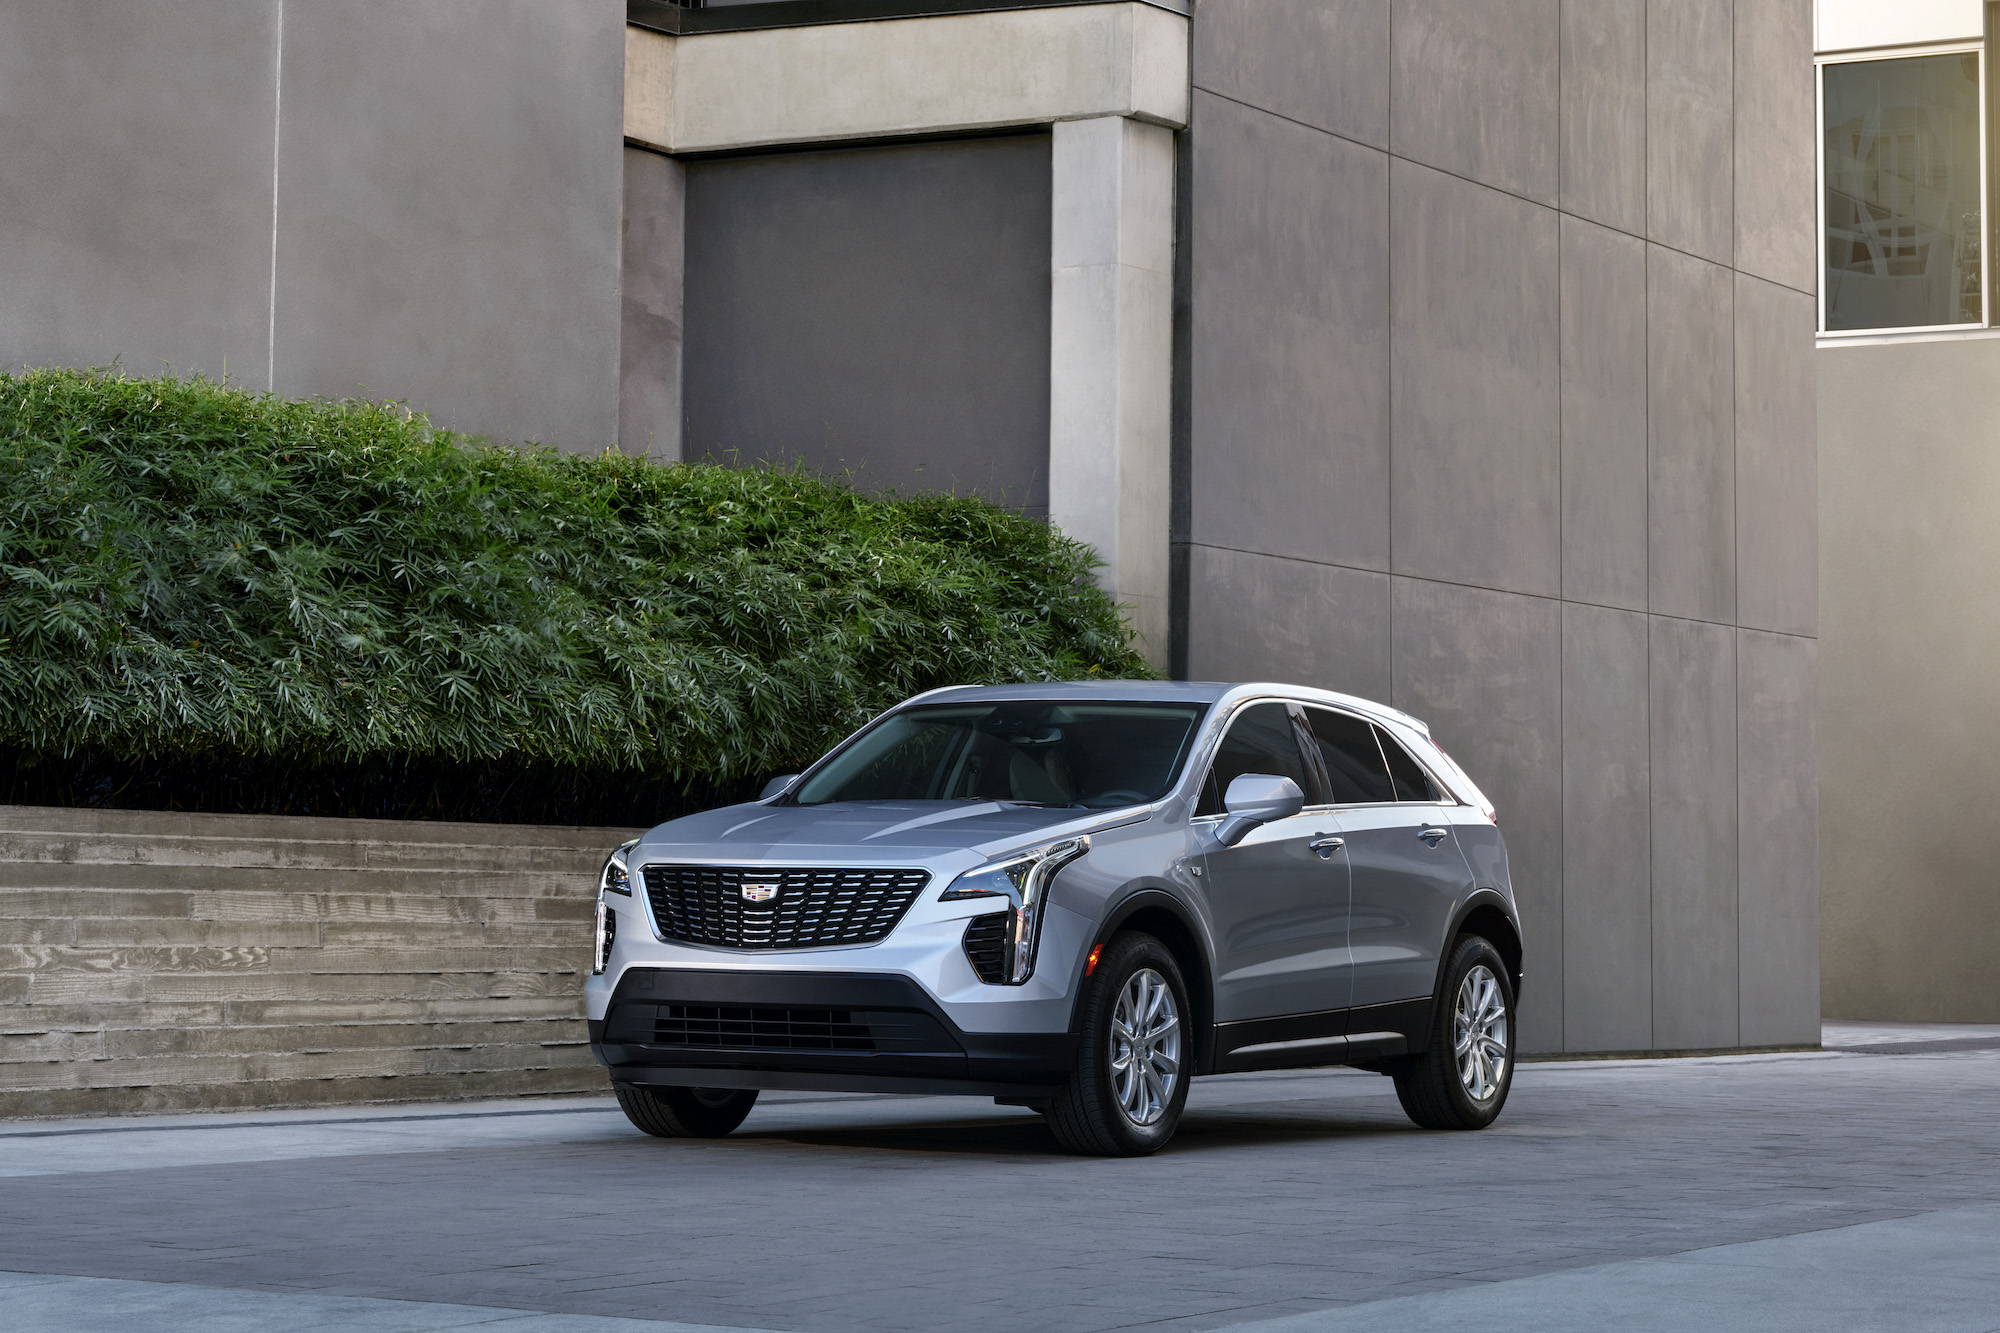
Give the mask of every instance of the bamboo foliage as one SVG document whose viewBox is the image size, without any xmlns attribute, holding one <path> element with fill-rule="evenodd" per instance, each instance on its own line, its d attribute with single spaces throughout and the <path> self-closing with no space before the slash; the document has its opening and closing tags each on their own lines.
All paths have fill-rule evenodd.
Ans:
<svg viewBox="0 0 2000 1333">
<path fill-rule="evenodd" d="M 505 758 L 725 778 L 789 768 L 895 700 L 942 683 L 1148 675 L 1115 605 L 1088 581 L 1092 552 L 1043 525 L 968 497 L 870 498 L 806 474 L 515 449 L 453 437 L 394 404 L 280 400 L 200 378 L 140 379 L 112 371 L 41 370 L 0 376 L 0 742 L 32 753 L 235 754 L 343 761 L 390 753 L 467 761 Z"/>
</svg>

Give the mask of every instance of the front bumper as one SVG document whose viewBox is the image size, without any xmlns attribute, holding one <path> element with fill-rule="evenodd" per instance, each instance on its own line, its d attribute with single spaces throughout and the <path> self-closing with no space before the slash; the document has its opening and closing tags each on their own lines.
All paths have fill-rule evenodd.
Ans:
<svg viewBox="0 0 2000 1333">
<path fill-rule="evenodd" d="M 1069 1076 L 1076 1040 L 1067 1032 L 1027 1033 L 967 1032 L 914 980 L 896 973 L 725 970 L 626 967 L 600 1020 L 589 1021 L 593 1057 L 619 1082 L 680 1086 L 879 1092 L 904 1091 L 1030 1097 L 1052 1093 Z"/>
</svg>

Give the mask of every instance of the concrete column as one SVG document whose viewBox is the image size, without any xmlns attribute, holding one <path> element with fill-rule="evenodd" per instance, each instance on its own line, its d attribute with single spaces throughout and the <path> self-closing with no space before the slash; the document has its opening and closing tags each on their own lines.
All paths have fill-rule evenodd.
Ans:
<svg viewBox="0 0 2000 1333">
<path fill-rule="evenodd" d="M 1174 155 L 1172 130 L 1120 116 L 1056 122 L 1053 143 L 1050 482 L 1050 520 L 1066 534 L 1094 546 L 1105 562 L 1097 578 L 1127 611 L 1147 659 L 1164 668 L 1168 643 L 1169 501 Z"/>
<path fill-rule="evenodd" d="M 682 361 L 684 288 L 684 167 L 675 159 L 630 145 L 624 149 L 624 201 L 621 282 L 621 350 L 618 445 L 622 452 L 673 462 L 682 458 Z"/>
</svg>

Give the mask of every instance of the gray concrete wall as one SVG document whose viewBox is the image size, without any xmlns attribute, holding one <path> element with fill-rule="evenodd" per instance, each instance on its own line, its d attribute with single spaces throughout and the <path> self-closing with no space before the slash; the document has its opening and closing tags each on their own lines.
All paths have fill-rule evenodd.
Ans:
<svg viewBox="0 0 2000 1333">
<path fill-rule="evenodd" d="M 282 394 L 401 398 L 451 428 L 588 450 L 617 439 L 623 8 L 616 0 L 426 0 L 351 0 L 339 5 L 280 0 L 194 0 L 170 6 L 134 0 L 0 0 L 0 128 L 12 147 L 0 204 L 0 366 L 122 363 L 133 374 L 200 371 Z"/>
<path fill-rule="evenodd" d="M 0 1118 L 602 1091 L 607 1082 L 589 1057 L 580 993 L 589 958 L 595 874 L 607 849 L 632 834 L 613 830 L 0 807 Z"/>
<path fill-rule="evenodd" d="M 1499 804 L 1529 938 L 1522 1039 L 1534 1051 L 1699 1049 L 1817 1042 L 1819 1015 L 1816 831 L 1812 106 L 1810 0 L 1491 0 L 1203 0 L 1195 9 L 1193 120 L 1186 137 L 1186 358 L 1180 518 L 1186 673 L 1196 678 L 1285 678 L 1381 698 L 1419 714 Z"/>
<path fill-rule="evenodd" d="M 766 460 L 850 476 L 859 489 L 973 493 L 1041 516 L 1049 507 L 1051 210 L 1050 135 L 1026 134 L 912 145 L 817 150 L 688 162 L 685 170 L 684 456 L 722 462 Z"/>
<path fill-rule="evenodd" d="M 1982 338 L 1823 348 L 1816 353 L 1820 431 L 1821 613 L 1822 617 L 1823 1001 L 1829 1018 L 2000 1022 L 2000 988 L 1994 984 L 1994 954 L 2000 946 L 2000 896 L 1991 848 L 1991 781 L 2000 747 L 2000 701 L 1993 664 L 2000 661 L 2000 597 L 1993 580 L 2000 550 L 2000 339 Z"/>
</svg>

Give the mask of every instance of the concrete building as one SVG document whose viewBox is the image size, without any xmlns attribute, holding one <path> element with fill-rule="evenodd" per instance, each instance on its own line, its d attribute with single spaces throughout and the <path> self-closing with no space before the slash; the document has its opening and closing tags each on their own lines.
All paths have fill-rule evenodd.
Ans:
<svg viewBox="0 0 2000 1333">
<path fill-rule="evenodd" d="M 698 7 L 614 0 L 84 2 L 0 1 L 0 119 L 18 149 L 0 191 L 0 361 L 204 370 L 282 393 L 400 397 L 454 428 L 689 459 L 802 461 L 868 485 L 968 489 L 1040 514 L 1096 547 L 1147 651 L 1178 676 L 1289 679 L 1374 696 L 1418 713 L 1500 803 L 1529 931 L 1523 1037 L 1539 1051 L 1683 1050 L 1815 1043 L 1819 1014 L 1812 10 L 1807 0 L 719 0 Z"/>
<path fill-rule="evenodd" d="M 1824 629 L 1824 1002 L 1829 1018 L 2000 1021 L 1992 958 L 2000 943 L 2000 901 L 1994 868 L 1979 843 L 1991 817 L 1983 793 L 2000 740 L 2000 710 L 1992 664 L 2000 658 L 2000 599 L 1991 576 L 2000 556 L 2000 337 L 1993 273 L 1992 6 L 1969 0 L 1885 5 L 1819 0 L 1816 30 L 1820 125 L 1822 307 L 1817 357 L 1820 430 L 1821 595 Z"/>
</svg>

